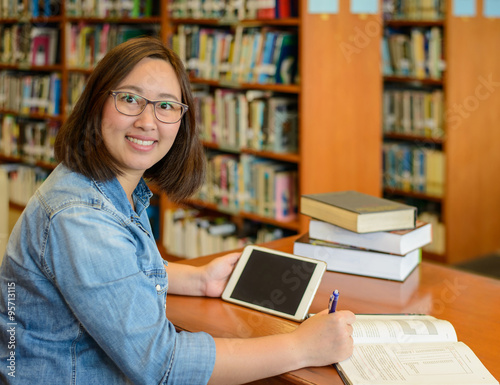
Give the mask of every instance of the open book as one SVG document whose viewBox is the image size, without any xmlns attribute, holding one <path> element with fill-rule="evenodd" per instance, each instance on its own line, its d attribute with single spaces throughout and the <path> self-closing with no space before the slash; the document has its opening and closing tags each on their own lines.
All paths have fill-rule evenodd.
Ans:
<svg viewBox="0 0 500 385">
<path fill-rule="evenodd" d="M 458 341 L 454 327 L 447 321 L 424 315 L 357 315 L 356 321 L 353 325 L 354 352 L 350 358 L 337 364 L 336 367 L 344 383 L 352 385 L 400 385 L 404 384 L 413 385 L 433 384 L 431 385 L 499 384 L 468 346 Z"/>
</svg>

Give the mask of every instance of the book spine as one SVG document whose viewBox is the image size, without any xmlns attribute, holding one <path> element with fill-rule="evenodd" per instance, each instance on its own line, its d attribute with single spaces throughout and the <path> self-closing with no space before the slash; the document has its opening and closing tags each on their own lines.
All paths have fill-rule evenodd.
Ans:
<svg viewBox="0 0 500 385">
<path fill-rule="evenodd" d="M 426 194 L 439 197 L 443 195 L 444 191 L 445 160 L 444 153 L 440 150 L 421 148 L 407 144 L 391 143 L 384 143 L 383 147 L 384 169 L 384 186 L 387 188 L 393 188 L 407 191 L 422 192 Z"/>
<path fill-rule="evenodd" d="M 246 83 L 250 82 L 292 84 L 296 83 L 297 67 L 297 35 L 289 32 L 268 31 L 267 28 L 249 27 L 243 28 L 239 26 L 232 32 L 214 28 L 190 28 L 180 25 L 174 37 L 174 48 L 181 58 L 185 58 L 186 67 L 192 76 L 201 77 L 207 79 L 223 79 L 233 82 Z"/>
</svg>

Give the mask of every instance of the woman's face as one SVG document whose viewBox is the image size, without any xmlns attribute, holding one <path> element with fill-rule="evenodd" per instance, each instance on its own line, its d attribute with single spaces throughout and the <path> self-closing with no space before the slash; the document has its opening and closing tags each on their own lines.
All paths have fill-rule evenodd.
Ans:
<svg viewBox="0 0 500 385">
<path fill-rule="evenodd" d="M 115 108 L 114 97 L 110 94 L 103 108 L 102 123 L 102 132 L 104 144 L 113 157 L 117 160 L 120 170 L 127 176 L 140 176 L 148 169 L 164 157 L 170 149 L 174 141 L 180 126 L 180 121 L 173 124 L 160 122 L 155 116 L 153 104 L 148 104 L 143 112 L 136 116 L 128 116 L 121 113 Z M 174 70 L 170 63 L 160 59 L 146 58 L 139 62 L 129 74 L 113 91 L 128 92 L 141 96 L 152 101 L 160 100 L 182 102 L 181 88 Z M 133 101 L 132 97 L 126 101 Z"/>
</svg>

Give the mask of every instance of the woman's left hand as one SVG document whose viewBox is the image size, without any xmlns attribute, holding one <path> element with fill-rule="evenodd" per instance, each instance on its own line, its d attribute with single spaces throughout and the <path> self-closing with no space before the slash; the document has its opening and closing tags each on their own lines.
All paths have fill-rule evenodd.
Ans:
<svg viewBox="0 0 500 385">
<path fill-rule="evenodd" d="M 205 295 L 211 297 L 220 297 L 235 266 L 235 265 L 240 257 L 241 253 L 237 252 L 238 253 L 231 253 L 215 259 L 203 266 L 205 283 Z"/>
</svg>

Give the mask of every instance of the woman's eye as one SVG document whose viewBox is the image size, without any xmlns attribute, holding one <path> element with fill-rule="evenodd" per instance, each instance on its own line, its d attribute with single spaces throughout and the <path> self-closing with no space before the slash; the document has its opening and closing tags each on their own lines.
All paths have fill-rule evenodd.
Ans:
<svg viewBox="0 0 500 385">
<path fill-rule="evenodd" d="M 135 95 L 125 94 L 121 94 L 120 96 L 120 100 L 127 103 L 137 103 L 137 97 L 133 96 Z"/>
<path fill-rule="evenodd" d="M 160 108 L 163 109 L 167 110 L 168 109 L 172 109 L 173 107 L 174 106 L 170 103 L 166 102 L 163 102 L 159 104 Z"/>
</svg>

